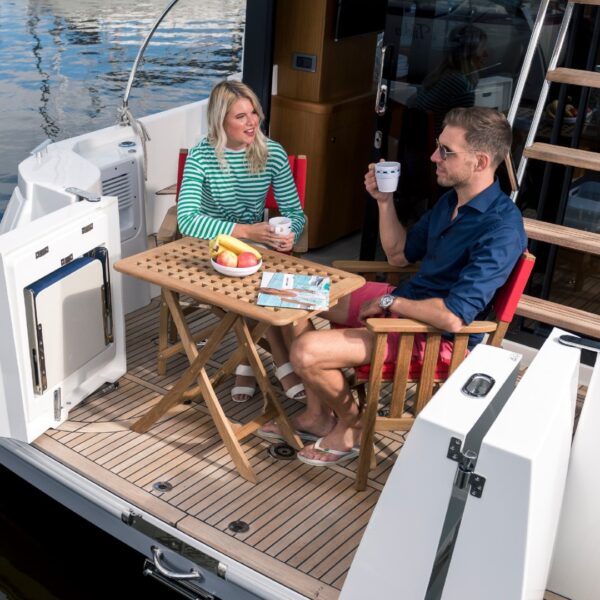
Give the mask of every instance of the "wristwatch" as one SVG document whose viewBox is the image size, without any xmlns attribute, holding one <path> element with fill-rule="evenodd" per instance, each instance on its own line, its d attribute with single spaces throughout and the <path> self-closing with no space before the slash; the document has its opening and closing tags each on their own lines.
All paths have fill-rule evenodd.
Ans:
<svg viewBox="0 0 600 600">
<path fill-rule="evenodd" d="M 380 298 L 379 302 L 379 306 L 384 312 L 388 313 L 396 297 L 390 294 L 385 294 Z"/>
</svg>

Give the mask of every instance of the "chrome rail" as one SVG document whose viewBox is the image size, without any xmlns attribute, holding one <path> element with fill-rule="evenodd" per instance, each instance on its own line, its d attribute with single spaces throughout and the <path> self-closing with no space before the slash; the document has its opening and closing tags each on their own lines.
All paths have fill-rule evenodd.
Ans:
<svg viewBox="0 0 600 600">
<path fill-rule="evenodd" d="M 146 37 L 139 50 L 130 73 L 124 96 L 120 110 L 120 122 L 122 126 L 132 125 L 131 120 L 132 118 L 128 108 L 128 103 L 129 97 L 135 76 L 139 65 L 143 57 L 145 50 L 149 43 L 152 37 L 162 21 L 179 0 L 172 0 L 155 22 L 152 28 Z"/>
</svg>

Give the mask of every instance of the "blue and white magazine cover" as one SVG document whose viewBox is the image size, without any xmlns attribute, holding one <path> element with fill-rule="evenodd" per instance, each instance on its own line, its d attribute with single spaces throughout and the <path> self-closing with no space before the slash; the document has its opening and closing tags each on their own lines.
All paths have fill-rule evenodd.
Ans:
<svg viewBox="0 0 600 600">
<path fill-rule="evenodd" d="M 263 272 L 262 279 L 257 300 L 257 304 L 270 307 L 295 308 L 306 310 L 325 310 L 329 308 L 330 278 L 325 276 L 294 274 L 275 272 Z"/>
</svg>

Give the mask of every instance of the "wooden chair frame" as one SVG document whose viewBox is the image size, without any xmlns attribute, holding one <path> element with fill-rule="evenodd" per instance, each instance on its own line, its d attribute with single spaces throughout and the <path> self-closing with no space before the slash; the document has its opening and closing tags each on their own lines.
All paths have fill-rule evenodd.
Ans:
<svg viewBox="0 0 600 600">
<path fill-rule="evenodd" d="M 357 391 L 363 414 L 359 464 L 357 474 L 356 487 L 359 491 L 365 489 L 370 468 L 374 467 L 374 432 L 397 430 L 406 431 L 410 429 L 418 415 L 432 397 L 435 386 L 439 385 L 453 373 L 467 355 L 469 336 L 473 334 L 489 334 L 486 343 L 500 347 L 535 262 L 535 257 L 526 252 L 520 259 L 508 280 L 495 296 L 494 307 L 497 311 L 496 320 L 484 321 L 475 321 L 454 334 L 454 344 L 450 363 L 445 371 L 436 373 L 439 351 L 443 332 L 433 326 L 411 319 L 372 318 L 367 320 L 367 329 L 373 333 L 375 340 L 371 358 L 368 378 L 360 376 L 360 368 L 355 370 L 356 375 L 353 384 Z M 333 266 L 352 272 L 363 273 L 385 272 L 390 273 L 414 272 L 414 265 L 407 269 L 389 266 L 386 262 L 336 261 Z M 384 377 L 384 361 L 387 337 L 391 333 L 400 334 L 397 359 L 392 368 L 393 378 Z M 417 334 L 425 335 L 426 343 L 422 367 L 411 372 L 412 347 Z M 378 406 L 383 380 L 392 382 L 389 416 L 378 415 Z M 411 382 L 417 384 L 412 409 L 410 413 L 406 405 L 408 386 Z"/>
</svg>

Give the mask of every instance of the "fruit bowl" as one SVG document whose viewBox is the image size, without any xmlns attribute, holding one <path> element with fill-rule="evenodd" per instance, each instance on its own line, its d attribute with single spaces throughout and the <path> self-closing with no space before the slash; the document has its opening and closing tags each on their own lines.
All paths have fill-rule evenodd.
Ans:
<svg viewBox="0 0 600 600">
<path fill-rule="evenodd" d="M 233 277 L 244 277 L 253 274 L 259 270 L 262 266 L 262 260 L 255 265 L 247 267 L 233 267 L 222 265 L 217 262 L 211 258 L 211 264 L 214 269 L 221 274 Z"/>
</svg>

